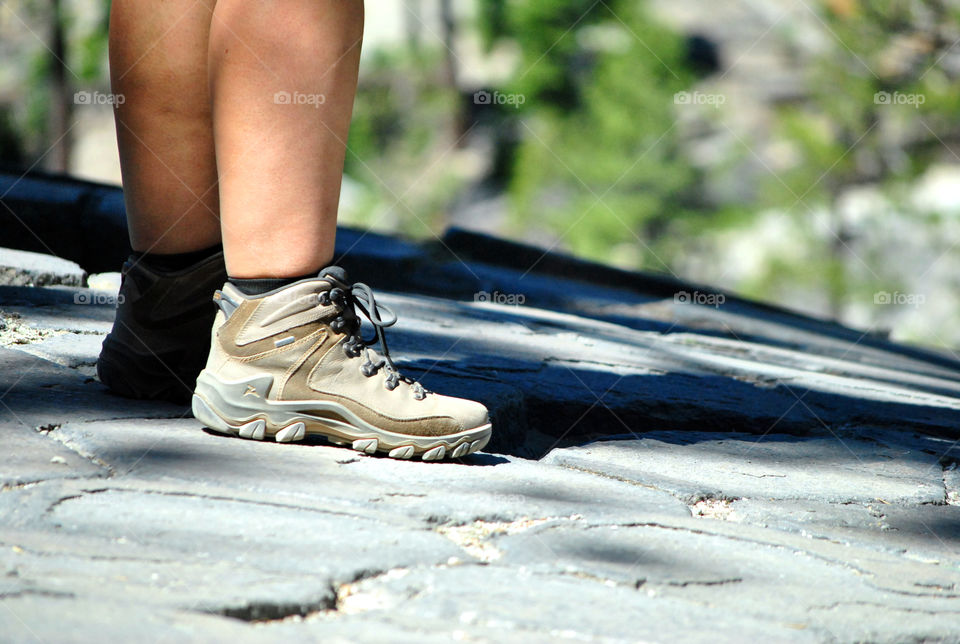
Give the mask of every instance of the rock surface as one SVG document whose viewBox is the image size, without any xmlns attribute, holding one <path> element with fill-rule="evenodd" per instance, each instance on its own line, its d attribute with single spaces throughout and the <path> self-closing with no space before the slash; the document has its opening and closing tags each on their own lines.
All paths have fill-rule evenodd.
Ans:
<svg viewBox="0 0 960 644">
<path fill-rule="evenodd" d="M 80 266 L 73 262 L 54 256 L 43 254 L 4 248 L 0 248 L 0 284 L 19 286 L 41 286 L 56 285 L 83 286 L 86 274 Z"/>
<path fill-rule="evenodd" d="M 430 389 L 479 398 L 491 408 L 497 434 L 488 452 L 445 463 L 400 462 L 321 444 L 276 444 L 232 439 L 205 432 L 184 407 L 116 399 L 92 377 L 99 342 L 110 327 L 114 305 L 108 292 L 64 286 L 40 288 L 0 286 L 0 639 L 11 642 L 116 640 L 417 642 L 468 641 L 754 641 L 843 642 L 960 641 L 960 364 L 954 358 L 725 295 L 719 306 L 699 306 L 674 295 L 708 290 L 658 276 L 629 274 L 454 231 L 444 239 L 448 250 L 344 230 L 337 245 L 354 277 L 370 282 L 401 318 L 390 334 L 392 350 Z"/>
</svg>

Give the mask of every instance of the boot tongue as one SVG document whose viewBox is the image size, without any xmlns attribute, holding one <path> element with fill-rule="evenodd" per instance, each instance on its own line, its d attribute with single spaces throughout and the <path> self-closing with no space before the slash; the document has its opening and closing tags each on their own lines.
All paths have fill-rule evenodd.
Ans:
<svg viewBox="0 0 960 644">
<path fill-rule="evenodd" d="M 321 278 L 329 276 L 340 283 L 349 284 L 348 276 L 345 270 L 338 266 L 328 266 L 320 271 L 318 275 Z"/>
</svg>

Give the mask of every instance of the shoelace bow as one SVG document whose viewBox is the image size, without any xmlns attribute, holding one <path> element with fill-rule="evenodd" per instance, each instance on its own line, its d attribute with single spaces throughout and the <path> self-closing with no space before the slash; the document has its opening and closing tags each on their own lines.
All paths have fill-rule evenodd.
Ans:
<svg viewBox="0 0 960 644">
<path fill-rule="evenodd" d="M 329 327 L 336 332 L 345 332 L 349 337 L 342 347 L 349 357 L 364 357 L 365 361 L 361 366 L 361 372 L 368 377 L 375 375 L 381 367 L 389 372 L 385 382 L 386 389 L 393 390 L 402 382 L 410 384 L 417 400 L 423 400 L 428 392 L 419 382 L 401 374 L 391 358 L 384 331 L 385 328 L 397 323 L 397 316 L 388 306 L 377 303 L 372 290 L 367 284 L 360 282 L 348 284 L 326 274 L 324 278 L 333 284 L 331 289 L 319 293 L 318 300 L 321 305 L 337 304 L 341 312 L 331 322 Z M 362 321 L 355 311 L 360 310 L 374 328 L 375 336 L 369 339 L 363 338 L 361 331 Z M 369 348 L 379 342 L 382 349 L 382 355 Z M 381 312 L 386 313 L 389 317 L 385 320 Z"/>
</svg>

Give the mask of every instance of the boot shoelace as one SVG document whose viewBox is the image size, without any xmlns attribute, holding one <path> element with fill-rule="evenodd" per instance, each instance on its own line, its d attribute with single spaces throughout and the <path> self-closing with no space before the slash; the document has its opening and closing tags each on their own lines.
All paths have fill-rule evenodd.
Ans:
<svg viewBox="0 0 960 644">
<path fill-rule="evenodd" d="M 358 282 L 349 285 L 326 274 L 323 278 L 331 282 L 332 288 L 318 293 L 318 300 L 321 305 L 336 304 L 341 312 L 330 323 L 331 329 L 337 333 L 345 332 L 349 338 L 342 345 L 347 356 L 352 358 L 361 356 L 365 359 L 360 368 L 363 375 L 370 377 L 374 375 L 383 367 L 388 373 L 384 386 L 389 390 L 394 390 L 402 382 L 409 384 L 413 390 L 415 399 L 423 400 L 428 392 L 419 382 L 401 374 L 392 360 L 385 336 L 384 329 L 396 323 L 398 317 L 388 306 L 377 303 L 372 290 L 366 283 Z M 376 331 L 374 337 L 366 339 L 362 337 L 361 329 L 362 321 L 355 311 L 359 309 L 370 322 Z M 382 356 L 370 347 L 378 342 L 382 347 Z M 386 313 L 389 317 L 385 320 L 382 313 Z"/>
</svg>

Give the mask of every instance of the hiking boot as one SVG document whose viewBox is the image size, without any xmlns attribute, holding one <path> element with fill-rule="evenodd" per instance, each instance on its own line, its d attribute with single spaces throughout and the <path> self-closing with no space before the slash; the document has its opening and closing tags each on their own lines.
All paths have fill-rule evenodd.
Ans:
<svg viewBox="0 0 960 644">
<path fill-rule="evenodd" d="M 209 350 L 209 334 L 217 309 L 210 302 L 210 297 L 226 277 L 223 253 L 219 252 L 188 269 L 164 274 L 153 270 L 132 256 L 124 263 L 116 316 L 112 330 L 104 340 L 97 364 L 98 378 L 113 392 L 125 397 L 141 399 L 160 399 L 180 403 L 188 402 Z"/>
<path fill-rule="evenodd" d="M 389 354 L 383 330 L 397 321 L 390 309 L 377 303 L 370 288 L 362 283 L 349 284 L 345 271 L 338 267 L 328 267 L 315 278 L 305 279 L 258 296 L 247 296 L 229 282 L 213 296 L 222 311 L 217 313 L 207 367 L 199 375 L 193 402 L 193 415 L 214 431 L 256 440 L 298 441 L 312 434 L 369 454 L 381 451 L 394 458 L 432 460 L 463 456 L 481 449 L 490 439 L 491 427 L 486 408 L 477 402 L 435 394 L 399 373 Z M 375 337 L 362 338 L 360 312 L 374 325 Z M 382 355 L 370 347 L 380 341 Z"/>
</svg>

